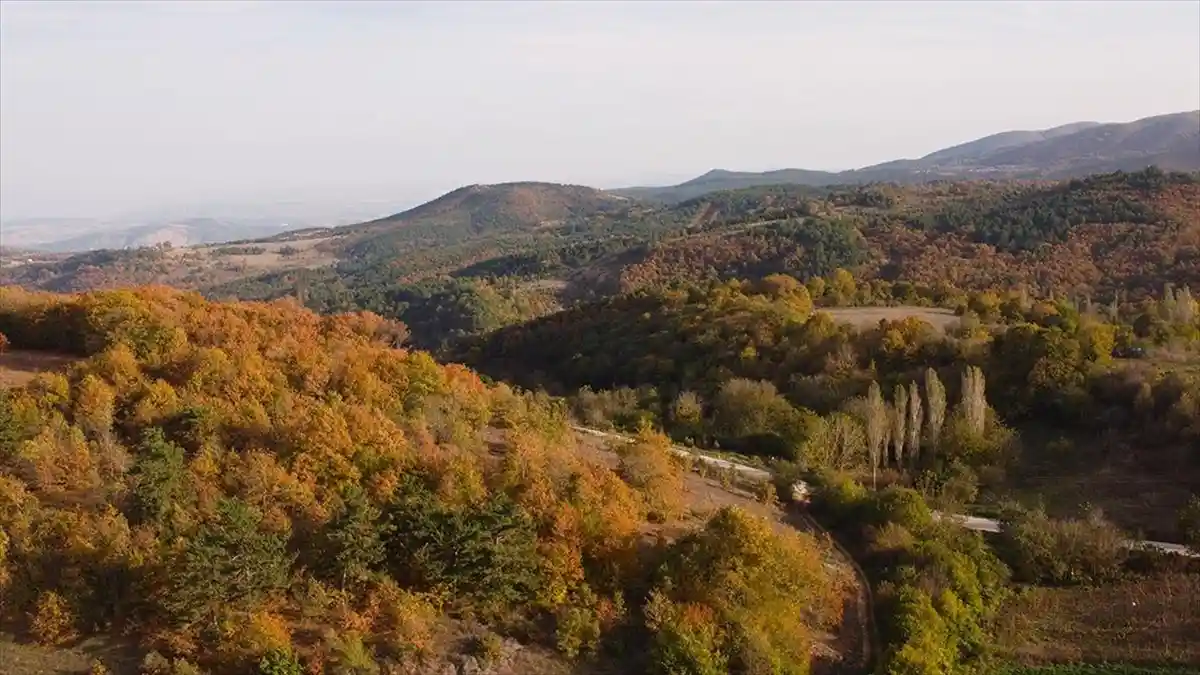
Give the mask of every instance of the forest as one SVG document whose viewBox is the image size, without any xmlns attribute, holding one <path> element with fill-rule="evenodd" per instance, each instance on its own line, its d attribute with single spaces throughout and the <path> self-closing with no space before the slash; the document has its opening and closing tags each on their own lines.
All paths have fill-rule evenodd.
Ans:
<svg viewBox="0 0 1200 675">
<path fill-rule="evenodd" d="M 67 372 L 46 374 L 0 397 L 0 609 L 4 629 L 44 645 L 67 644 L 83 636 L 118 635 L 132 640 L 173 672 L 355 673 L 424 672 L 448 630 L 478 624 L 481 649 L 499 649 L 499 631 L 554 650 L 565 659 L 617 659 L 627 668 L 680 672 L 758 672 L 754 663 L 773 663 L 785 673 L 807 673 L 813 637 L 841 620 L 843 581 L 824 569 L 820 541 L 794 531 L 782 533 L 736 506 L 720 510 L 676 537 L 646 537 L 650 525 L 679 519 L 681 505 L 662 499 L 680 472 L 652 431 L 623 455 L 617 471 L 573 453 L 563 403 L 502 385 L 490 386 L 462 366 L 439 366 L 426 353 L 394 348 L 405 328 L 367 313 L 320 317 L 293 304 L 210 303 L 193 294 L 153 288 L 72 296 L 33 294 L 10 289 L 0 294 L 0 325 L 10 349 L 52 349 L 81 359 Z"/>
</svg>

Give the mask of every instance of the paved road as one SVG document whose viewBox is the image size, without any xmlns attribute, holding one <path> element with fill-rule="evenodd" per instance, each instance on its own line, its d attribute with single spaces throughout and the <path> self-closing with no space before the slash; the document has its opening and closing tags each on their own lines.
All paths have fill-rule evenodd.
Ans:
<svg viewBox="0 0 1200 675">
<path fill-rule="evenodd" d="M 763 481 L 769 480 L 773 477 L 770 472 L 763 469 L 738 464 L 729 461 L 696 453 L 677 446 L 672 446 L 672 452 L 679 456 L 695 459 L 716 467 L 731 469 L 748 478 Z M 934 511 L 934 517 L 938 519 L 943 518 L 957 522 L 964 527 L 976 531 L 998 533 L 1001 529 L 1001 523 L 994 519 L 958 514 L 944 514 Z M 1126 546 L 1131 549 L 1148 550 L 1196 558 L 1200 558 L 1200 553 L 1180 544 L 1145 540 L 1135 541 L 1126 541 Z M 629 436 L 573 425 L 573 431 L 599 437 L 626 442 L 633 441 Z M 801 481 L 793 485 L 792 490 L 794 498 L 800 498 L 809 494 L 809 486 Z"/>
</svg>

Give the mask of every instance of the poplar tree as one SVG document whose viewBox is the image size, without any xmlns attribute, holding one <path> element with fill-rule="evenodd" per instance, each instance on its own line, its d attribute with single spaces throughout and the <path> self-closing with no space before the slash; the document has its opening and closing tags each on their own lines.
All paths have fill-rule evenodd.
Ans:
<svg viewBox="0 0 1200 675">
<path fill-rule="evenodd" d="M 906 428 L 908 417 L 908 391 L 902 384 L 897 384 L 894 389 L 892 419 L 892 443 L 894 459 L 898 466 L 902 465 L 903 461 L 905 444 L 907 439 Z"/>
<path fill-rule="evenodd" d="M 921 438 L 922 410 L 922 403 L 919 388 L 915 380 L 909 383 L 908 396 L 907 437 L 906 436 L 907 454 L 910 462 L 915 462 L 919 455 Z"/>
<path fill-rule="evenodd" d="M 931 447 L 937 448 L 945 421 L 947 404 L 945 388 L 934 369 L 929 367 L 925 374 L 925 382 L 927 409 L 927 417 L 928 423 L 927 428 Z"/>
</svg>

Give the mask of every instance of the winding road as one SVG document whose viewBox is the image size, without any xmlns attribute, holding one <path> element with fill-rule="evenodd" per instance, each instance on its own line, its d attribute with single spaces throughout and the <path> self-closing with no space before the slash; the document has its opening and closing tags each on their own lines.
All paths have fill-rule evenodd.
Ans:
<svg viewBox="0 0 1200 675">
<path fill-rule="evenodd" d="M 735 471 L 747 478 L 760 481 L 771 480 L 772 474 L 764 469 L 738 464 L 730 461 L 693 452 L 677 446 L 672 446 L 671 451 L 679 456 L 703 462 L 712 466 Z M 1191 550 L 1186 546 L 1174 543 L 1145 540 L 1129 540 L 1124 543 L 1129 548 L 1135 550 L 1146 550 L 1200 559 L 1200 551 Z M 1001 523 L 994 519 L 958 514 L 946 514 L 935 511 L 934 518 L 949 520 L 971 530 L 985 532 L 997 533 L 1001 531 Z M 572 424 L 572 429 L 579 433 L 625 442 L 632 442 L 632 438 L 626 435 L 602 431 Z M 792 496 L 796 499 L 802 499 L 810 493 L 810 487 L 801 481 L 792 485 Z"/>
</svg>

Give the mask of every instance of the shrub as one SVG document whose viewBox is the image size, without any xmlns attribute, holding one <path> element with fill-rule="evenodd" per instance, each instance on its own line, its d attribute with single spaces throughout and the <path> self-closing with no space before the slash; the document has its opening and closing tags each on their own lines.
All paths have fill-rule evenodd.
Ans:
<svg viewBox="0 0 1200 675">
<path fill-rule="evenodd" d="M 1095 513 L 1086 519 L 1055 520 L 1049 517 L 1041 510 L 1024 512 L 1008 512 L 1003 518 L 1003 527 L 998 539 L 998 549 L 1012 568 L 1017 578 L 1030 583 L 1081 584 L 1108 581 L 1120 576 L 1128 554 L 1122 533 L 1113 525 Z"/>
<path fill-rule="evenodd" d="M 305 672 L 299 660 L 290 649 L 273 649 L 265 654 L 260 661 L 258 666 L 260 675 L 301 675 Z"/>
<path fill-rule="evenodd" d="M 49 645 L 59 644 L 75 637 L 75 620 L 69 602 L 55 591 L 45 591 L 38 596 L 35 613 L 31 622 L 30 631 L 35 640 L 42 644 Z"/>
<path fill-rule="evenodd" d="M 675 603 L 655 591 L 645 609 L 647 625 L 654 634 L 653 652 L 651 659 L 651 670 L 658 675 L 725 675 L 729 672 L 727 656 L 720 649 L 720 632 L 713 609 L 703 605 Z"/>
<path fill-rule="evenodd" d="M 683 507 L 684 486 L 682 472 L 670 452 L 670 441 L 665 436 L 645 430 L 640 432 L 635 442 L 617 449 L 620 459 L 618 472 L 622 479 L 644 496 L 651 516 L 661 521 L 668 520 L 678 515 Z"/>
<path fill-rule="evenodd" d="M 586 606 L 565 605 L 559 608 L 556 613 L 555 640 L 557 649 L 568 658 L 575 658 L 581 654 L 594 651 L 598 645 L 601 633 L 601 623 L 595 608 Z"/>
</svg>

